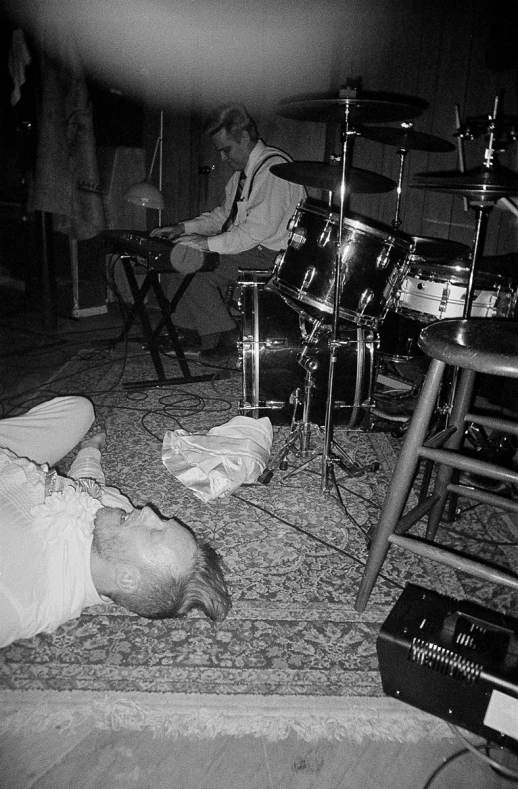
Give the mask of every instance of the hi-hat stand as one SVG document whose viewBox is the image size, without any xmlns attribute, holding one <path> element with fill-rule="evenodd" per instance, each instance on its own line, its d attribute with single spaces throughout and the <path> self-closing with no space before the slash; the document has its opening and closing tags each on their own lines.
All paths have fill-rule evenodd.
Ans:
<svg viewBox="0 0 518 789">
<path fill-rule="evenodd" d="M 310 347 L 318 342 L 322 333 L 330 331 L 328 325 L 323 326 L 321 321 L 316 321 L 309 335 L 302 332 L 305 343 L 303 348 L 297 358 L 298 362 L 305 371 L 303 394 L 301 400 L 301 387 L 297 387 L 290 396 L 290 402 L 293 406 L 289 433 L 285 442 L 278 451 L 267 468 L 257 480 L 263 484 L 268 484 L 277 468 L 285 473 L 288 469 L 287 457 L 291 451 L 303 462 L 284 475 L 283 480 L 303 471 L 316 459 L 322 455 L 320 449 L 310 452 L 312 428 L 316 426 L 320 433 L 321 428 L 312 424 L 311 415 L 313 392 L 315 385 L 315 374 L 320 366 L 319 360 L 309 354 Z M 350 458 L 341 447 L 335 447 L 340 457 L 340 465 L 352 476 L 359 476 L 366 470 Z M 302 418 L 297 421 L 297 413 L 302 406 Z"/>
</svg>

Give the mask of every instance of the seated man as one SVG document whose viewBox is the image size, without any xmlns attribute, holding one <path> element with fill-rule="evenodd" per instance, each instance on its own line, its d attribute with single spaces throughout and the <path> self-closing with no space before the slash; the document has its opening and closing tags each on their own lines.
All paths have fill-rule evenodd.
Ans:
<svg viewBox="0 0 518 789">
<path fill-rule="evenodd" d="M 183 615 L 196 606 L 214 620 L 224 619 L 230 603 L 217 554 L 208 544 L 199 544 L 191 532 L 174 520 L 163 520 L 150 507 L 134 508 L 127 497 L 114 488 L 106 486 L 100 460 L 106 434 L 100 433 L 83 441 L 67 478 L 27 458 L 36 453 L 26 444 L 23 458 L 8 449 L 0 449 L 0 648 L 18 639 L 31 637 L 40 632 L 52 632 L 63 623 L 79 616 L 85 607 L 103 602 L 103 596 L 146 618 L 169 618 Z"/>
<path fill-rule="evenodd" d="M 191 343 L 201 345 L 201 356 L 210 356 L 221 351 L 235 350 L 237 337 L 236 326 L 226 306 L 225 300 L 228 289 L 236 280 L 238 268 L 270 270 L 279 251 L 286 248 L 289 234 L 287 226 L 298 204 L 305 196 L 305 188 L 275 176 L 270 171 L 271 166 L 292 160 L 278 148 L 266 146 L 259 136 L 255 123 L 243 106 L 237 104 L 217 107 L 208 118 L 203 127 L 222 159 L 234 172 L 227 185 L 223 204 L 196 218 L 171 226 L 156 228 L 150 234 L 180 241 L 199 250 L 219 253 L 219 267 L 213 272 L 198 272 L 181 298 L 174 314 L 175 323 L 183 332 L 184 348 Z M 163 277 L 163 287 L 170 300 L 181 281 L 179 274 L 168 274 Z M 173 283 L 168 287 L 167 278 Z"/>
</svg>

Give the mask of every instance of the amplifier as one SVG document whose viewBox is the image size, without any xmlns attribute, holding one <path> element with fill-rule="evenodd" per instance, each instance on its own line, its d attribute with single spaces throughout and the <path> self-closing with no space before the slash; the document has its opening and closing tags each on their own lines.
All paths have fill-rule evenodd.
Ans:
<svg viewBox="0 0 518 789">
<path fill-rule="evenodd" d="M 385 693 L 501 745 L 515 749 L 518 744 L 518 620 L 468 601 L 459 601 L 413 584 L 408 584 L 381 628 L 377 641 L 377 650 L 382 683 Z"/>
</svg>

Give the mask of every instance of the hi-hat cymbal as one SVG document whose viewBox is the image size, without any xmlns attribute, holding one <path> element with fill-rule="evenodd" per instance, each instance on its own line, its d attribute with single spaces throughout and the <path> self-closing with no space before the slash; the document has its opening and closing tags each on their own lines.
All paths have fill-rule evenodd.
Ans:
<svg viewBox="0 0 518 789">
<path fill-rule="evenodd" d="M 421 115 L 428 106 L 423 100 L 398 94 L 388 94 L 369 92 L 363 92 L 357 97 L 340 97 L 335 94 L 325 93 L 294 97 L 281 102 L 277 105 L 277 111 L 281 116 L 293 119 L 317 122 L 341 124 L 347 118 L 350 124 L 386 122 L 410 119 Z"/>
<path fill-rule="evenodd" d="M 472 116 L 467 118 L 464 125 L 468 133 L 475 135 L 480 134 L 489 134 L 491 128 L 506 132 L 516 132 L 518 129 L 518 116 L 514 115 L 498 115 L 494 117 L 490 115 L 480 115 L 478 116 Z"/>
<path fill-rule="evenodd" d="M 314 161 L 296 161 L 272 166 L 270 170 L 272 174 L 282 179 L 308 187 L 325 190 L 333 192 L 339 190 L 341 185 L 341 167 L 337 164 L 326 164 Z M 396 182 L 386 177 L 367 170 L 356 168 L 350 168 L 347 178 L 347 184 L 351 192 L 361 194 L 379 193 L 392 191 L 397 186 Z"/>
<path fill-rule="evenodd" d="M 411 150 L 418 150 L 432 152 L 447 152 L 455 150 L 455 144 L 436 136 L 416 131 L 412 128 L 372 127 L 365 127 L 360 130 L 360 136 L 370 140 L 396 146 L 402 149 Z"/>
<path fill-rule="evenodd" d="M 412 187 L 450 193 L 455 193 L 480 202 L 498 200 L 503 196 L 518 195 L 518 174 L 511 170 L 502 166 L 488 167 L 482 166 L 466 172 L 446 171 L 420 174 L 410 185 Z"/>
</svg>

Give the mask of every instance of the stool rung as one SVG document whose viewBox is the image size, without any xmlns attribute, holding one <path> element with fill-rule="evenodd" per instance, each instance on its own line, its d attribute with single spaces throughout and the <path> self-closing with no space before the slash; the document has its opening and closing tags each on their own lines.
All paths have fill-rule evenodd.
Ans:
<svg viewBox="0 0 518 789">
<path fill-rule="evenodd" d="M 472 422 L 479 425 L 502 432 L 511 433 L 518 436 L 518 422 L 514 422 L 505 418 L 488 416 L 489 415 L 480 415 L 469 413 L 467 413 L 465 417 L 465 422 Z"/>
<path fill-rule="evenodd" d="M 518 472 L 502 467 L 495 466 L 495 464 L 462 455 L 452 451 L 421 447 L 418 451 L 419 456 L 460 470 L 499 480 L 513 484 L 518 484 Z"/>
<path fill-rule="evenodd" d="M 466 557 L 461 556 L 443 548 L 415 539 L 393 534 L 388 537 L 390 542 L 421 557 L 445 564 L 451 567 L 487 581 L 505 585 L 518 591 L 518 578 L 502 571 Z"/>
<path fill-rule="evenodd" d="M 440 497 L 437 493 L 422 500 L 400 518 L 395 528 L 395 533 L 401 535 L 405 534 L 409 529 L 429 512 L 435 504 L 439 501 Z"/>
<path fill-rule="evenodd" d="M 483 503 L 510 511 L 518 513 L 518 501 L 514 501 L 505 497 L 483 490 L 464 485 L 450 484 L 447 487 L 448 491 L 460 496 Z"/>
</svg>

